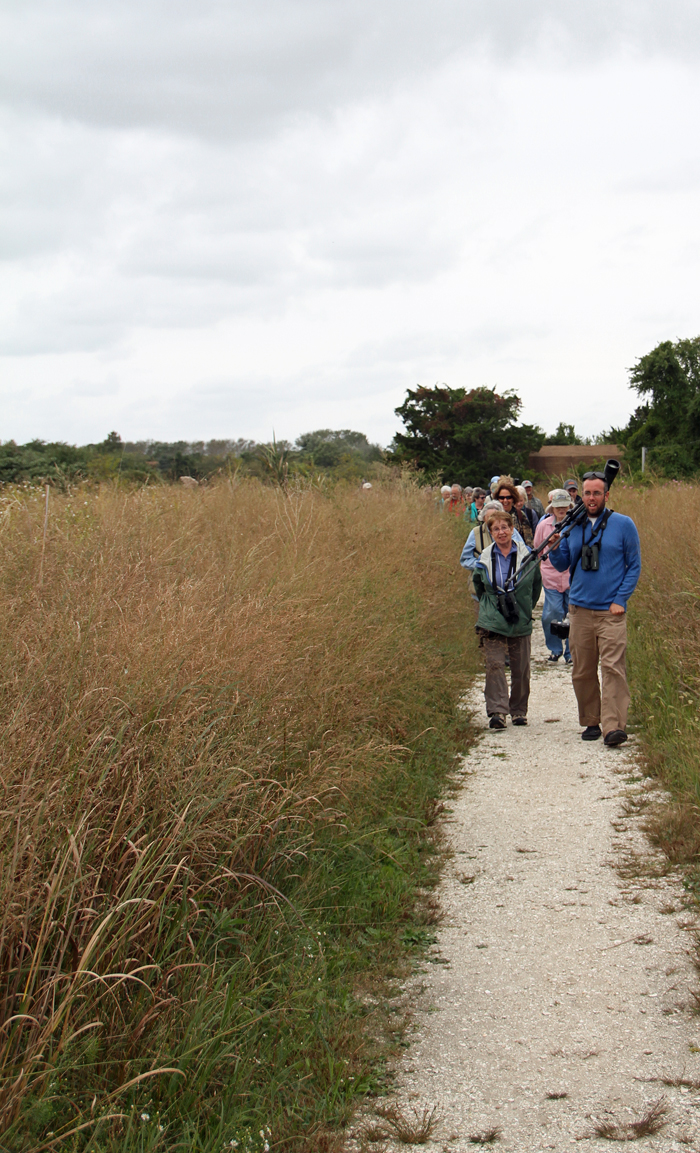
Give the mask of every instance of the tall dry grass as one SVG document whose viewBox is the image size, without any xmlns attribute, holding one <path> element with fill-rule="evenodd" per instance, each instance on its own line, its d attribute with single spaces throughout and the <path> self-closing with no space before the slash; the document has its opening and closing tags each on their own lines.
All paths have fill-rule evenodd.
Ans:
<svg viewBox="0 0 700 1153">
<path fill-rule="evenodd" d="M 646 486 L 614 485 L 611 504 L 634 519 L 640 533 L 643 566 L 640 584 L 630 603 L 628 656 L 632 694 L 632 716 L 640 730 L 648 765 L 670 789 L 675 799 L 656 820 L 654 835 L 672 861 L 697 868 L 700 861 L 700 617 L 700 510 L 696 483 L 662 482 Z M 698 878 L 687 883 L 700 890 Z"/>
<path fill-rule="evenodd" d="M 45 547 L 43 493 L 19 490 L 2 496 L 0 599 L 2 809 L 0 960 L 0 1126 L 5 1148 L 216 1149 L 245 1132 L 251 1149 L 271 1140 L 279 1148 L 322 1147 L 321 1127 L 342 1122 L 353 1093 L 371 1084 L 371 1067 L 352 995 L 353 973 L 407 920 L 430 846 L 422 836 L 452 748 L 456 700 L 471 660 L 469 597 L 457 563 L 462 527 L 444 521 L 411 485 L 355 490 L 282 492 L 254 484 L 223 484 L 202 490 L 81 491 L 52 496 Z M 273 1135 L 254 1137 L 265 1116 Z"/>
</svg>

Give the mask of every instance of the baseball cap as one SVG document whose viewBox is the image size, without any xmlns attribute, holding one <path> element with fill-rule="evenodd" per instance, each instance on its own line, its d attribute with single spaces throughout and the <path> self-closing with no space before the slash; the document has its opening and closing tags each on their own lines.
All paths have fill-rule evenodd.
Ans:
<svg viewBox="0 0 700 1153">
<path fill-rule="evenodd" d="M 496 484 L 499 480 L 501 475 L 497 474 L 497 475 L 491 477 L 490 483 L 491 485 Z"/>
<path fill-rule="evenodd" d="M 528 487 L 532 488 L 533 486 L 532 482 L 528 479 L 524 479 L 522 482 L 522 486 L 524 487 Z"/>
<path fill-rule="evenodd" d="M 550 494 L 550 505 L 554 507 L 569 507 L 571 504 L 571 498 L 569 493 L 564 489 L 555 489 Z"/>
<path fill-rule="evenodd" d="M 577 479 L 567 479 L 564 485 L 565 490 L 571 487 L 578 489 L 579 485 Z"/>
</svg>

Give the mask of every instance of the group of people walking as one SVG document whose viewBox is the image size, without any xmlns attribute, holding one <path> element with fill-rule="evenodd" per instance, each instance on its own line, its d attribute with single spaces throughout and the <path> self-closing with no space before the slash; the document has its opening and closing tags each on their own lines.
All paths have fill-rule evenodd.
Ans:
<svg viewBox="0 0 700 1153">
<path fill-rule="evenodd" d="M 562 659 L 573 666 L 572 679 L 585 741 L 602 737 L 609 747 L 625 742 L 629 693 L 626 677 L 626 607 L 639 579 L 641 562 L 638 532 L 631 519 L 608 508 L 608 487 L 603 473 L 585 473 L 581 497 L 574 479 L 549 492 L 546 510 L 527 480 L 517 487 L 509 476 L 492 477 L 490 493 L 474 488 L 469 502 L 459 485 L 445 486 L 441 492 L 442 508 L 473 523 L 459 562 L 469 572 L 478 609 L 476 627 L 486 666 L 485 700 L 490 729 L 505 729 L 509 714 L 514 726 L 526 726 L 530 688 L 531 639 L 534 609 L 544 588 L 542 626 L 551 664 Z M 581 502 L 586 508 L 561 537 L 556 529 Z M 600 663 L 603 693 L 597 672 Z M 510 667 L 510 688 L 505 674 Z"/>
</svg>

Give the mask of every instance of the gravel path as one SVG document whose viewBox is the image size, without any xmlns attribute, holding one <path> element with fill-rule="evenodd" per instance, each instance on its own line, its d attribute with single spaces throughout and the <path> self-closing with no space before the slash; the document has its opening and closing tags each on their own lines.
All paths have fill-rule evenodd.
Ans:
<svg viewBox="0 0 700 1153">
<path fill-rule="evenodd" d="M 422 975 L 415 1034 L 397 1081 L 398 1100 L 405 1112 L 439 1104 L 443 1118 L 427 1148 L 458 1151 L 475 1148 L 474 1138 L 497 1126 L 501 1133 L 491 1147 L 519 1151 L 550 1149 L 611 1150 L 611 1141 L 592 1134 L 596 1121 L 622 1125 L 619 1136 L 661 1097 L 668 1108 L 664 1130 L 637 1140 L 637 1147 L 651 1150 L 700 1149 L 700 1092 L 689 1086 L 664 1086 L 662 1078 L 682 1077 L 700 1083 L 700 1019 L 691 1012 L 698 979 L 690 957 L 692 912 L 684 905 L 684 891 L 677 877 L 659 877 L 659 863 L 640 828 L 639 804 L 654 788 L 636 766 L 633 739 L 623 750 L 607 750 L 601 742 L 582 743 L 568 667 L 547 665 L 539 622 L 533 638 L 533 687 L 528 728 L 485 731 L 464 764 L 464 783 L 453 803 L 447 829 L 453 850 L 439 894 L 445 917 L 432 960 Z M 481 681 L 469 699 L 478 723 L 485 724 Z"/>
</svg>

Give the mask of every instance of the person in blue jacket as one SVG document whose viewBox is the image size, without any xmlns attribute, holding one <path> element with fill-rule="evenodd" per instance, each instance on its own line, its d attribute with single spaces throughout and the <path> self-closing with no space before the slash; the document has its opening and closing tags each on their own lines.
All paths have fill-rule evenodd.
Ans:
<svg viewBox="0 0 700 1153">
<path fill-rule="evenodd" d="M 641 571 L 641 558 L 638 532 L 631 518 L 606 508 L 608 493 L 603 473 L 584 474 L 583 499 L 588 515 L 582 525 L 575 525 L 568 537 L 561 538 L 549 554 L 549 560 L 558 571 L 570 570 L 569 612 L 570 626 L 569 642 L 573 661 L 573 685 L 578 704 L 580 724 L 584 726 L 582 740 L 596 740 L 603 734 L 605 745 L 616 746 L 627 740 L 626 727 L 630 696 L 626 676 L 626 604 L 635 590 Z M 598 676 L 599 661 L 602 675 L 602 696 Z"/>
</svg>

